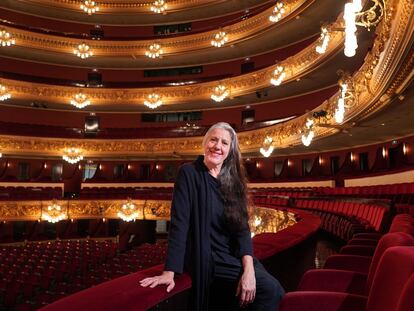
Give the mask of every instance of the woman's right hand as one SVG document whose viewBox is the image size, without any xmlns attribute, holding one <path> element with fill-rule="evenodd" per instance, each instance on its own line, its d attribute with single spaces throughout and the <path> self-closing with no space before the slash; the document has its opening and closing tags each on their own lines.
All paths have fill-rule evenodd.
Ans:
<svg viewBox="0 0 414 311">
<path fill-rule="evenodd" d="M 174 276 L 174 272 L 170 271 L 164 271 L 161 275 L 157 276 L 151 277 L 146 278 L 140 281 L 140 285 L 144 287 L 148 287 L 153 288 L 159 285 L 167 285 L 167 292 L 169 292 L 175 287 Z"/>
</svg>

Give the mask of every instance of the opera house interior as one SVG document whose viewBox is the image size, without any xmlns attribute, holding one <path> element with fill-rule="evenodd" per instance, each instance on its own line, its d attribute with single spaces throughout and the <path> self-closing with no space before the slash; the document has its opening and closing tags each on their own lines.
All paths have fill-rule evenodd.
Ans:
<svg viewBox="0 0 414 311">
<path fill-rule="evenodd" d="M 191 310 L 192 277 L 186 272 L 175 277 L 175 288 L 168 293 L 163 285 L 150 289 L 139 286 L 140 279 L 162 273 L 166 258 L 174 184 L 180 167 L 202 155 L 202 139 L 211 125 L 225 121 L 236 130 L 248 181 L 249 221 L 255 256 L 287 291 L 278 309 L 282 311 L 409 311 L 414 304 L 414 0 L 47 0 L 0 0 L 0 310 Z"/>
</svg>

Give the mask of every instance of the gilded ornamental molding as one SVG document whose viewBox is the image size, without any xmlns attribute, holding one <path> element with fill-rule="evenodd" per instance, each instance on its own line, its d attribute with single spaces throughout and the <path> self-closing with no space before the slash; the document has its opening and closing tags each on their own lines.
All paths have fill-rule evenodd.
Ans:
<svg viewBox="0 0 414 311">
<path fill-rule="evenodd" d="M 132 57 L 145 57 L 145 52 L 150 45 L 154 43 L 154 39 L 134 41 L 85 40 L 39 33 L 23 30 L 8 26 L 1 26 L 7 31 L 13 34 L 16 41 L 16 46 L 20 46 L 26 48 L 37 49 L 56 53 L 73 54 L 73 50 L 80 44 L 84 42 L 91 48 L 95 57 Z M 307 7 L 316 0 L 290 0 L 285 3 L 286 14 L 277 23 L 273 23 L 268 20 L 274 8 L 270 8 L 252 17 L 230 25 L 223 27 L 223 29 L 229 36 L 229 40 L 228 45 L 236 43 L 261 34 L 269 29 L 287 21 L 303 11 Z M 199 50 L 208 49 L 215 49 L 211 45 L 211 41 L 215 36 L 217 29 L 196 34 L 183 35 L 155 40 L 163 47 L 164 57 L 180 53 L 193 53 Z"/>
</svg>

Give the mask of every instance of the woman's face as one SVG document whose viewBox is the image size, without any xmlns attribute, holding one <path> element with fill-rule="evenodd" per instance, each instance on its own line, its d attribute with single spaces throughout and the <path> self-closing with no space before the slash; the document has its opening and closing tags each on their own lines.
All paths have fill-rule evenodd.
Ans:
<svg viewBox="0 0 414 311">
<path fill-rule="evenodd" d="M 227 130 L 220 128 L 216 128 L 211 131 L 208 136 L 205 143 L 204 148 L 204 155 L 205 155 L 204 159 L 205 163 L 209 166 L 221 167 L 224 161 L 227 157 L 229 153 L 231 144 L 231 138 L 230 134 Z"/>
</svg>

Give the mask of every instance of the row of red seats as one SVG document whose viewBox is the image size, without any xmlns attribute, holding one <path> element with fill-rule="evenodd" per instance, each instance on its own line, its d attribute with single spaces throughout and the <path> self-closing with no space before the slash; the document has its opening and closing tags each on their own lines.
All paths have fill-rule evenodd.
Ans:
<svg viewBox="0 0 414 311">
<path fill-rule="evenodd" d="M 60 198 L 62 197 L 62 187 L 29 187 L 15 186 L 17 187 L 9 186 L 5 187 L 0 185 L 0 200 L 48 200 Z"/>
<path fill-rule="evenodd" d="M 366 224 L 371 227 L 376 231 L 379 231 L 383 225 L 384 217 L 389 209 L 387 206 L 373 204 L 361 203 L 353 201 L 325 200 L 317 200 L 295 199 L 295 207 L 307 209 L 311 209 L 316 210 L 357 218 L 361 223 Z"/>
</svg>

